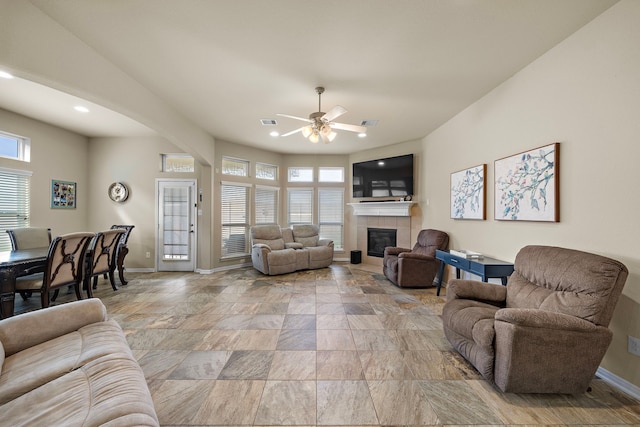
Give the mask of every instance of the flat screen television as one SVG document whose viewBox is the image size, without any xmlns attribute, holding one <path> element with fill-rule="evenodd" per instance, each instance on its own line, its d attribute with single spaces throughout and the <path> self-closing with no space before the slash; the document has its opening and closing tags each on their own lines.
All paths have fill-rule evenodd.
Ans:
<svg viewBox="0 0 640 427">
<path fill-rule="evenodd" d="M 401 197 L 409 195 L 413 195 L 413 188 L 414 184 L 413 177 L 414 167 L 413 154 L 399 156 L 355 163 L 352 165 L 353 173 L 353 198 L 370 197 Z"/>
</svg>

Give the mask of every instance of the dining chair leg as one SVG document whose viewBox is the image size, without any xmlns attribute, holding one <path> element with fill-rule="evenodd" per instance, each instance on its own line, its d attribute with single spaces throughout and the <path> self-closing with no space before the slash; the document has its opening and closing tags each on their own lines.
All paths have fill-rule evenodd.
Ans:
<svg viewBox="0 0 640 427">
<path fill-rule="evenodd" d="M 77 300 L 81 300 L 83 299 L 81 291 L 81 286 L 80 282 L 76 282 L 74 285 L 75 295 L 76 293 Z"/>
<path fill-rule="evenodd" d="M 115 281 L 115 273 L 113 269 L 108 272 L 109 278 L 112 288 L 114 291 L 118 290 L 118 287 Z"/>
<path fill-rule="evenodd" d="M 55 289 L 52 298 L 51 296 L 51 301 L 55 301 L 58 296 L 59 292 L 59 289 Z"/>
<path fill-rule="evenodd" d="M 92 290 L 91 285 L 91 277 L 85 277 L 83 281 L 83 288 L 87 293 L 87 297 L 89 298 L 93 298 Z"/>
</svg>

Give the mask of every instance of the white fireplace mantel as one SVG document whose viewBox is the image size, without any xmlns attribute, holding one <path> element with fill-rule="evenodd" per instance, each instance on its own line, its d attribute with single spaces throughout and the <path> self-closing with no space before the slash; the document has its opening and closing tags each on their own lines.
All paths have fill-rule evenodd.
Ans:
<svg viewBox="0 0 640 427">
<path fill-rule="evenodd" d="M 411 201 L 388 201 L 386 202 L 372 202 L 352 203 L 348 203 L 353 209 L 354 216 L 387 216 L 392 217 L 411 216 L 411 207 L 417 202 Z"/>
</svg>

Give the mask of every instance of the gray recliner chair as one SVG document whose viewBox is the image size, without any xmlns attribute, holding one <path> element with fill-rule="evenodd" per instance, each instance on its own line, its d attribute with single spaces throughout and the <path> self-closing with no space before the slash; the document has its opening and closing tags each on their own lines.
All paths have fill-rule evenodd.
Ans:
<svg viewBox="0 0 640 427">
<path fill-rule="evenodd" d="M 447 287 L 447 299 L 442 316 L 445 335 L 454 348 L 472 364 L 486 380 L 493 382 L 504 392 L 525 393 L 553 393 L 576 394 L 586 391 L 612 339 L 612 332 L 607 328 L 628 275 L 628 269 L 618 261 L 594 254 L 563 248 L 544 246 L 526 246 L 519 251 L 514 264 L 515 270 L 505 286 L 467 280 L 451 280 Z"/>
</svg>

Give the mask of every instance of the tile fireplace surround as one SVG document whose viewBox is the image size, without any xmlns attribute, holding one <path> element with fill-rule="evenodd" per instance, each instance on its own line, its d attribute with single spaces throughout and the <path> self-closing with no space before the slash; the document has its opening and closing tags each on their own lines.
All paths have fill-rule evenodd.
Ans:
<svg viewBox="0 0 640 427">
<path fill-rule="evenodd" d="M 416 202 L 367 202 L 365 203 L 349 203 L 356 218 L 357 230 L 357 249 L 362 250 L 362 262 L 365 264 L 377 265 L 381 267 L 383 259 L 367 255 L 367 228 L 380 228 L 395 229 L 397 232 L 397 247 L 412 248 L 418 233 L 422 228 L 422 213 Z"/>
</svg>

